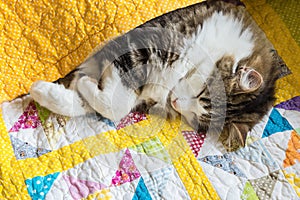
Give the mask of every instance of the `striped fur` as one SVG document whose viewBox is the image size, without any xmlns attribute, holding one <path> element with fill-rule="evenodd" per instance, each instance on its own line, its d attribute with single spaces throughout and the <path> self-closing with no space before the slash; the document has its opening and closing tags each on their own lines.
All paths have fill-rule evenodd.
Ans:
<svg viewBox="0 0 300 200">
<path fill-rule="evenodd" d="M 248 131 L 260 120 L 274 102 L 274 85 L 279 73 L 274 63 L 273 47 L 264 34 L 245 10 L 241 2 L 232 0 L 227 2 L 214 0 L 197 4 L 165 14 L 148 22 L 125 34 L 110 41 L 64 78 L 60 79 L 55 83 L 37 82 L 33 85 L 30 92 L 33 98 L 42 105 L 53 111 L 64 115 L 77 116 L 96 111 L 105 117 L 118 121 L 132 110 L 163 114 L 172 118 L 179 114 L 193 127 L 199 131 L 222 132 L 227 138 L 222 142 L 232 151 L 233 140 L 239 144 L 243 145 Z"/>
</svg>

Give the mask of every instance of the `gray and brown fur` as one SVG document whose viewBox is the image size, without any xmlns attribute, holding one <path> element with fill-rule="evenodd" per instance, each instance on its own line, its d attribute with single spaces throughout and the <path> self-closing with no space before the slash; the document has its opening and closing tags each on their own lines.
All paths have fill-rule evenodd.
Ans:
<svg viewBox="0 0 300 200">
<path fill-rule="evenodd" d="M 110 41 L 88 59 L 86 63 L 91 59 L 97 60 L 97 67 L 93 70 L 89 71 L 80 66 L 74 70 L 64 78 L 58 80 L 57 83 L 62 84 L 67 88 L 71 89 L 75 89 L 74 82 L 82 76 L 89 76 L 97 81 L 98 87 L 101 91 L 104 86 L 103 81 L 109 72 L 108 65 L 117 68 L 121 78 L 122 84 L 131 89 L 138 95 L 142 93 L 149 76 L 153 68 L 172 68 L 174 62 L 181 58 L 180 50 L 183 46 L 183 38 L 187 39 L 193 36 L 194 33 L 202 27 L 203 22 L 215 12 L 221 12 L 232 15 L 238 20 L 242 21 L 245 29 L 251 29 L 255 43 L 255 47 L 251 56 L 245 58 L 239 61 L 238 66 L 245 65 L 253 67 L 261 76 L 263 80 L 260 87 L 252 91 L 244 91 L 236 84 L 238 77 L 239 71 L 233 76 L 231 72 L 233 63 L 230 52 L 215 63 L 215 68 L 207 80 L 203 88 L 196 97 L 208 113 L 194 118 L 190 124 L 199 131 L 207 131 L 213 125 L 213 130 L 222 132 L 223 137 L 222 141 L 229 151 L 237 148 L 232 144 L 245 145 L 245 141 L 248 131 L 264 116 L 274 103 L 275 82 L 280 75 L 281 71 L 278 67 L 278 60 L 282 61 L 273 49 L 272 45 L 267 39 L 265 35 L 248 13 L 245 10 L 244 6 L 240 1 L 236 0 L 221 1 L 215 0 L 200 3 L 168 13 L 147 22 L 133 30 Z M 157 103 L 150 97 L 131 109 L 146 112 Z M 224 83 L 226 96 L 218 96 L 218 92 L 210 92 L 217 91 L 222 87 L 217 82 L 221 80 Z M 165 108 L 167 113 L 175 112 L 168 104 Z M 147 29 L 147 38 L 142 32 Z M 195 70 L 191 70 L 187 76 L 193 74 Z M 219 76 L 220 80 L 215 79 Z M 225 122 L 223 125 L 223 118 Z"/>
</svg>

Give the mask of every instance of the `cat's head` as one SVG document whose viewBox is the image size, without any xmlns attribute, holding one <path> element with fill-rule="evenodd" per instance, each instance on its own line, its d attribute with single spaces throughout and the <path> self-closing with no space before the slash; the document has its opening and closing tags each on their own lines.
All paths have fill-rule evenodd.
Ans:
<svg viewBox="0 0 300 200">
<path fill-rule="evenodd" d="M 230 147 L 235 139 L 241 146 L 244 146 L 247 133 L 263 116 L 270 108 L 274 102 L 274 87 L 280 71 L 276 65 L 274 55 L 274 51 L 268 48 L 259 48 L 254 50 L 250 56 L 238 60 L 232 55 L 225 55 L 215 63 L 215 68 L 207 80 L 201 80 L 201 75 L 197 73 L 197 70 L 180 82 L 173 91 L 170 98 L 170 102 L 173 108 L 182 115 L 191 126 L 199 131 L 208 131 L 209 129 L 222 132 L 227 137 L 227 141 L 223 141 L 223 144 L 227 142 Z"/>
</svg>

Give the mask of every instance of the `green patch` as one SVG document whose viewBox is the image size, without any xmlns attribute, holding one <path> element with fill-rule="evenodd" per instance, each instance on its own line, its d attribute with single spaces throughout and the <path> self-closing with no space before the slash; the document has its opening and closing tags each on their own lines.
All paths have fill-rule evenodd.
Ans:
<svg viewBox="0 0 300 200">
<path fill-rule="evenodd" d="M 45 124 L 46 121 L 49 117 L 51 113 L 52 112 L 47 109 L 41 106 L 36 102 L 35 101 L 35 105 L 37 109 L 38 113 L 38 115 L 43 125 L 44 124 Z"/>
<path fill-rule="evenodd" d="M 158 138 L 156 137 L 140 144 L 130 147 L 128 148 L 135 151 L 139 153 L 143 153 L 160 159 L 167 163 L 170 163 L 171 161 L 169 156 L 166 150 Z"/>
<path fill-rule="evenodd" d="M 244 200 L 259 200 L 259 198 L 258 198 L 254 189 L 252 186 L 249 182 L 246 182 L 243 193 L 242 192 L 241 199 Z"/>
</svg>

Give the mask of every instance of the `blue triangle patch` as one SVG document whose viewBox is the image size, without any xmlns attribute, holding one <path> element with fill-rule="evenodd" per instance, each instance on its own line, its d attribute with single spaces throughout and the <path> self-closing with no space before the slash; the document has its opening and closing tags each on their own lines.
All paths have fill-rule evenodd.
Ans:
<svg viewBox="0 0 300 200">
<path fill-rule="evenodd" d="M 33 200 L 44 200 L 46 195 L 49 191 L 59 174 L 59 172 L 55 172 L 57 173 L 50 174 L 46 176 L 38 176 L 31 179 L 29 179 L 25 180 L 25 181 L 27 188 L 29 194 Z"/>
<path fill-rule="evenodd" d="M 134 195 L 132 199 L 133 200 L 152 200 L 152 199 L 148 190 L 146 186 L 142 177 L 140 179 Z"/>
<path fill-rule="evenodd" d="M 169 167 L 167 168 L 165 168 L 150 172 L 149 175 L 144 177 L 145 178 L 144 182 L 145 182 L 149 191 L 154 199 L 162 199 L 162 197 L 161 197 L 167 184 L 169 180 L 169 178 L 173 169 L 174 168 Z"/>
<path fill-rule="evenodd" d="M 49 150 L 41 148 L 34 147 L 28 143 L 18 139 L 12 136 L 10 136 L 11 141 L 14 151 L 15 155 L 18 160 L 22 159 L 31 158 L 35 158 L 40 156 L 49 152 L 51 152 L 51 150 Z"/>
<path fill-rule="evenodd" d="M 223 155 L 212 155 L 204 157 L 200 159 L 197 159 L 203 162 L 207 163 L 213 166 L 221 169 L 229 173 L 239 177 L 247 178 L 241 170 L 234 164 L 232 156 L 229 154 L 227 153 Z"/>
<path fill-rule="evenodd" d="M 271 156 L 269 152 L 265 147 L 260 140 L 259 140 L 250 145 L 240 149 L 235 152 L 232 153 L 232 155 L 235 155 L 241 158 L 246 160 L 255 162 L 259 163 L 263 163 L 263 164 L 271 167 L 275 170 L 278 166 Z"/>
<path fill-rule="evenodd" d="M 263 132 L 262 137 L 262 138 L 267 137 L 275 133 L 279 132 L 283 132 L 289 130 L 293 130 L 293 128 L 290 124 L 287 119 L 286 119 L 282 116 L 281 115 L 278 111 L 278 110 L 274 108 L 271 113 L 269 117 L 269 119 Z"/>
</svg>

